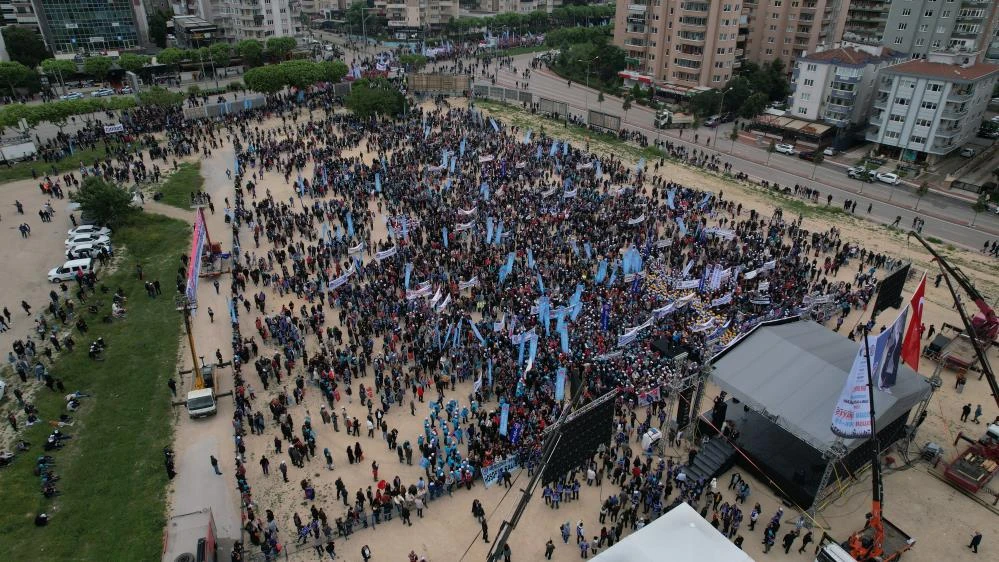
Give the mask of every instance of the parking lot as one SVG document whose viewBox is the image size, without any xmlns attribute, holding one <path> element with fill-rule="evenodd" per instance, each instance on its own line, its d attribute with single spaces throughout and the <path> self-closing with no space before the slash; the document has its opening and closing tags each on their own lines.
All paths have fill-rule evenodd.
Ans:
<svg viewBox="0 0 999 562">
<path fill-rule="evenodd" d="M 0 245 L 0 263 L 4 264 L 3 281 L 0 285 L 0 307 L 7 307 L 12 314 L 13 325 L 11 330 L 0 335 L 0 340 L 6 348 L 14 340 L 34 333 L 34 323 L 31 318 L 47 304 L 49 291 L 59 286 L 48 282 L 46 276 L 50 269 L 62 265 L 66 260 L 65 242 L 68 230 L 72 227 L 66 211 L 68 199 L 58 200 L 43 196 L 36 181 L 26 180 L 5 184 L 0 199 L 0 230 L 4 239 Z M 51 222 L 42 222 L 38 212 L 48 200 L 56 212 Z M 25 222 L 32 228 L 29 238 L 22 238 L 17 227 Z M 32 317 L 28 316 L 20 305 L 23 299 L 32 306 Z M 15 199 L 24 206 L 24 215 L 16 214 Z"/>
</svg>

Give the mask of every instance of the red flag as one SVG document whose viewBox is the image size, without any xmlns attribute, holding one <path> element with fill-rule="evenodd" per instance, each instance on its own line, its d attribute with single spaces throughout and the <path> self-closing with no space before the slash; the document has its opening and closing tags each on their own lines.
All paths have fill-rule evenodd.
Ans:
<svg viewBox="0 0 999 562">
<path fill-rule="evenodd" d="M 921 340 L 921 321 L 923 309 L 926 280 L 925 273 L 922 279 L 911 299 L 911 307 L 913 311 L 913 315 L 905 335 L 901 351 L 901 357 L 905 363 L 918 372 L 918 366 L 920 354 Z"/>
</svg>

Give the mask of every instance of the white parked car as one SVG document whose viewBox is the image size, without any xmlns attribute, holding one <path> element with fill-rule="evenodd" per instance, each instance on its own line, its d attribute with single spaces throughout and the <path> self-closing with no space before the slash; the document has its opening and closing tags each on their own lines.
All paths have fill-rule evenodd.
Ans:
<svg viewBox="0 0 999 562">
<path fill-rule="evenodd" d="M 898 175 L 893 173 L 879 172 L 876 176 L 878 180 L 884 183 L 895 185 L 901 182 L 901 181 Z"/>
<path fill-rule="evenodd" d="M 86 234 L 93 234 L 95 233 L 104 236 L 110 236 L 111 230 L 105 227 L 101 227 L 97 225 L 82 225 L 68 230 L 68 236 L 72 238 L 73 237 Z"/>
<path fill-rule="evenodd" d="M 783 154 L 792 155 L 796 154 L 793 145 L 781 143 L 775 146 L 775 151 Z"/>
<path fill-rule="evenodd" d="M 834 156 L 838 154 L 838 152 L 835 148 L 831 147 L 828 147 L 824 149 L 823 154 L 826 156 Z"/>
<path fill-rule="evenodd" d="M 91 233 L 89 234 L 84 234 L 73 236 L 64 241 L 67 248 L 84 244 L 97 244 L 110 245 L 110 237 L 96 233 Z"/>
<path fill-rule="evenodd" d="M 60 96 L 60 100 L 76 100 L 85 98 L 84 94 L 77 92 L 71 92 L 71 93 Z"/>
<path fill-rule="evenodd" d="M 88 243 L 86 244 L 80 244 L 69 247 L 66 254 L 68 259 L 70 260 L 86 258 L 95 258 L 104 250 L 111 254 L 112 250 L 109 245 L 94 243 Z"/>
<path fill-rule="evenodd" d="M 91 97 L 104 97 L 111 96 L 115 95 L 115 90 L 108 88 L 101 88 L 91 92 Z"/>
</svg>

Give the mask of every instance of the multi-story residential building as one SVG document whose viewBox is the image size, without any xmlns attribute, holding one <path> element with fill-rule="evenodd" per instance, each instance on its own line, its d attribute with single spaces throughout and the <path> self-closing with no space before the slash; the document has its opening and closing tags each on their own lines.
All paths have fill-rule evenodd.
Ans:
<svg viewBox="0 0 999 562">
<path fill-rule="evenodd" d="M 742 9 L 742 0 L 722 0 L 718 2 L 707 0 L 619 0 L 616 9 L 614 43 L 624 49 L 629 69 L 661 82 L 684 88 L 707 87 L 721 87 L 730 80 L 741 63 L 743 53 L 737 46 L 745 34 L 740 35 L 740 28 L 745 25 Z"/>
<path fill-rule="evenodd" d="M 13 25 L 17 25 L 29 28 L 40 33 L 40 28 L 37 15 L 31 0 L 0 0 L 0 11 L 3 17 L 2 26 Z"/>
<path fill-rule="evenodd" d="M 199 17 L 191 15 L 174 16 L 172 20 L 173 24 L 173 30 L 176 46 L 185 49 L 207 47 L 219 40 L 217 26 Z"/>
<path fill-rule="evenodd" d="M 501 13 L 514 12 L 522 14 L 540 10 L 550 13 L 555 9 L 562 6 L 562 0 L 485 0 L 480 3 L 480 9 L 488 12 L 497 13 Z"/>
<path fill-rule="evenodd" d="M 459 16 L 459 0 L 375 0 L 374 6 L 384 10 L 388 25 L 393 31 L 415 31 L 439 28 Z"/>
<path fill-rule="evenodd" d="M 299 15 L 291 8 L 292 0 L 214 0 L 210 3 L 211 17 L 203 17 L 217 26 L 220 34 L 228 41 L 234 42 L 246 39 L 266 40 L 271 37 L 300 36 L 304 30 Z"/>
<path fill-rule="evenodd" d="M 991 0 L 906 0 L 893 2 L 889 0 L 852 0 L 848 8 L 842 39 L 849 42 L 870 45 L 883 45 L 908 55 L 912 58 L 923 58 L 932 52 L 977 53 L 979 61 L 984 58 L 994 35 L 995 21 L 999 4 Z"/>
<path fill-rule="evenodd" d="M 866 125 L 870 109 L 870 102 L 876 89 L 874 85 L 879 69 L 904 61 L 904 56 L 882 47 L 837 47 L 819 50 L 800 57 L 796 60 L 793 72 L 792 90 L 790 113 L 796 118 L 822 122 L 840 128 L 852 128 Z"/>
<path fill-rule="evenodd" d="M 746 59 L 758 63 L 767 63 L 777 59 L 783 61 L 789 73 L 795 60 L 807 52 L 814 52 L 821 46 L 827 46 L 838 41 L 845 18 L 841 5 L 850 0 L 758 0 L 747 3 L 749 36 L 746 43 Z"/>
<path fill-rule="evenodd" d="M 98 53 L 115 50 L 137 49 L 148 43 L 148 25 L 144 3 L 131 0 L 33 0 L 33 6 L 42 33 L 50 49 L 56 53 Z"/>
<path fill-rule="evenodd" d="M 876 91 L 866 139 L 879 144 L 882 153 L 908 161 L 932 163 L 960 147 L 975 135 L 991 97 L 992 90 L 999 75 L 999 66 L 985 63 L 965 62 L 969 55 L 929 54 L 927 60 L 912 60 L 882 69 L 876 82 Z"/>
</svg>

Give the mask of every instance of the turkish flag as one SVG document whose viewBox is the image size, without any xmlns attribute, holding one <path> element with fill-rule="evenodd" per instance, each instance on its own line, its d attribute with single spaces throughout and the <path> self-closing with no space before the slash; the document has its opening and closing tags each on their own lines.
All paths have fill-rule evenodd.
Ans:
<svg viewBox="0 0 999 562">
<path fill-rule="evenodd" d="M 913 315 L 905 334 L 901 351 L 901 357 L 905 364 L 909 365 L 912 369 L 918 371 L 918 366 L 920 354 L 921 338 L 921 333 L 920 328 L 923 309 L 926 280 L 925 273 L 922 279 L 911 299 L 911 306 Z"/>
</svg>

